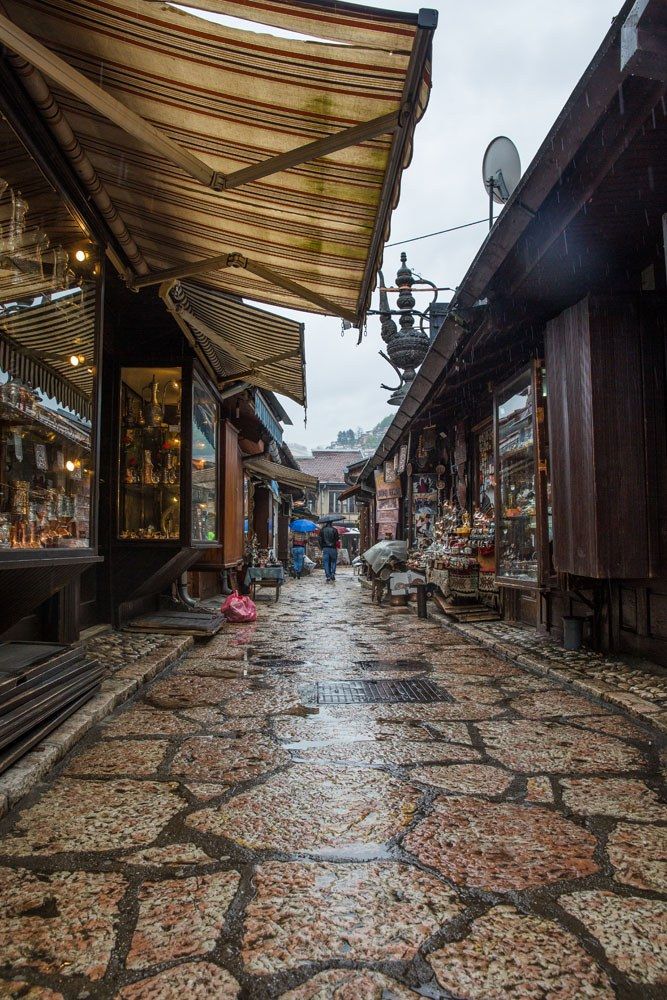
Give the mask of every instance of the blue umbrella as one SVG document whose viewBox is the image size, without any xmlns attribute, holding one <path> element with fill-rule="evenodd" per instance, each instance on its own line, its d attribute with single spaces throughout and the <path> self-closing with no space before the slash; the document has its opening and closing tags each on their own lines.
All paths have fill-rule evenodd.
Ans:
<svg viewBox="0 0 667 1000">
<path fill-rule="evenodd" d="M 291 523 L 290 528 L 291 531 L 299 533 L 310 533 L 318 530 L 317 524 L 307 519 L 297 519 Z"/>
</svg>

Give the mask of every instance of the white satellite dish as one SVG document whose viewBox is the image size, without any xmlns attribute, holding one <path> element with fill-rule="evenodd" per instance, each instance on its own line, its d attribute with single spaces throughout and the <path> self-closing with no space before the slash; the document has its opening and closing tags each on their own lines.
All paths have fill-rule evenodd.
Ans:
<svg viewBox="0 0 667 1000">
<path fill-rule="evenodd" d="M 514 143 L 505 136 L 499 136 L 489 144 L 484 155 L 482 170 L 484 186 L 489 196 L 490 210 L 490 226 L 493 226 L 493 203 L 504 205 L 509 199 L 519 182 L 521 175 L 521 165 L 518 151 Z"/>
</svg>

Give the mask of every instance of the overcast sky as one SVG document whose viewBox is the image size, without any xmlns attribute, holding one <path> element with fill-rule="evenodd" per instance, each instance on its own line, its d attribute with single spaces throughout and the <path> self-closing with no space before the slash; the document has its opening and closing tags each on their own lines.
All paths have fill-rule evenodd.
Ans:
<svg viewBox="0 0 667 1000">
<path fill-rule="evenodd" d="M 488 201 L 482 185 L 481 160 L 488 142 L 497 135 L 507 135 L 516 143 L 525 170 L 620 9 L 623 0 L 466 0 L 447 0 L 442 3 L 382 0 L 367 6 L 416 11 L 421 5 L 439 8 L 439 24 L 434 40 L 433 87 L 428 108 L 416 131 L 414 157 L 403 177 L 400 203 L 393 216 L 390 243 L 488 216 Z M 327 445 L 340 429 L 360 426 L 368 430 L 391 410 L 379 383 L 395 384 L 395 373 L 377 354 L 382 345 L 378 317 L 369 317 L 368 335 L 358 348 L 356 331 L 350 331 L 341 339 L 340 320 L 289 312 L 305 323 L 308 397 L 308 423 L 305 429 L 303 409 L 289 400 L 282 400 L 295 425 L 287 429 L 286 440 L 312 446 Z M 441 286 L 457 286 L 489 228 L 483 225 L 404 246 L 411 266 Z M 399 263 L 400 247 L 385 249 L 383 270 L 387 281 L 393 281 Z"/>
</svg>

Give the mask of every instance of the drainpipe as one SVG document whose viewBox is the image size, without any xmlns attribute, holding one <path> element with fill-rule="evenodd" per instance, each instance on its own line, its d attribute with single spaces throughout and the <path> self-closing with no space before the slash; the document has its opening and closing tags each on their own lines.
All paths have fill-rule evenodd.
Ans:
<svg viewBox="0 0 667 1000">
<path fill-rule="evenodd" d="M 172 600 L 188 610 L 192 610 L 199 607 L 198 602 L 189 595 L 187 584 L 187 574 L 185 571 L 177 580 L 172 583 Z"/>
</svg>

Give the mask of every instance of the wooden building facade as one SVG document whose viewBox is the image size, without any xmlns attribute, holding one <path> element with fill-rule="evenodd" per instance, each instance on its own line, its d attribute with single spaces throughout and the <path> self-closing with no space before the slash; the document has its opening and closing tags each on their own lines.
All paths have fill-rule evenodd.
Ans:
<svg viewBox="0 0 667 1000">
<path fill-rule="evenodd" d="M 580 615 L 588 619 L 586 641 L 598 648 L 626 651 L 667 663 L 667 276 L 665 243 L 667 236 L 666 6 L 653 0 L 628 0 L 458 288 L 448 314 L 411 389 L 363 477 L 369 487 L 375 470 L 397 460 L 401 445 L 409 450 L 400 530 L 414 543 L 414 477 L 433 475 L 440 511 L 464 528 L 464 515 L 481 544 L 464 548 L 477 561 L 478 587 L 482 578 L 506 617 L 561 636 L 563 616 Z M 484 566 L 474 553 L 493 547 L 493 564 Z"/>
</svg>

